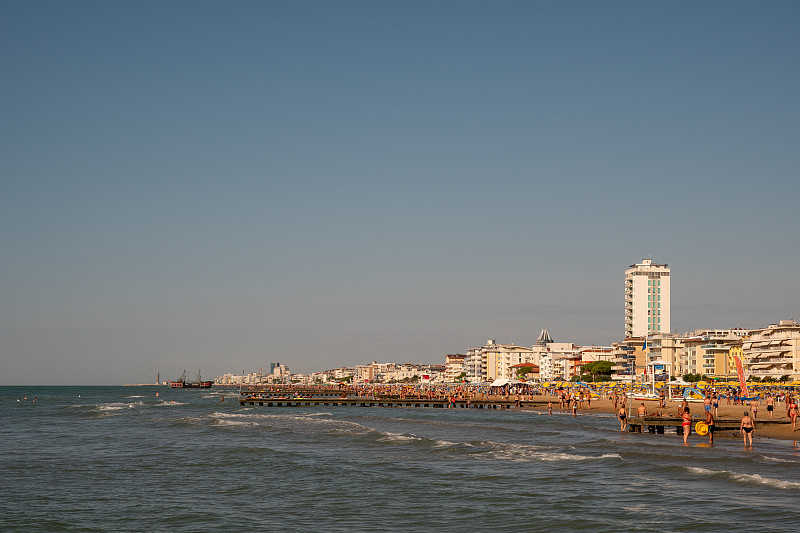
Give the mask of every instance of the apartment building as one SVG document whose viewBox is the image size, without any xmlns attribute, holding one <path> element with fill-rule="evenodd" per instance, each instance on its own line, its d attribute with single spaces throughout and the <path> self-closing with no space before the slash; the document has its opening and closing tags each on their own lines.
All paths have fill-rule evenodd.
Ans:
<svg viewBox="0 0 800 533">
<path fill-rule="evenodd" d="M 638 338 L 627 338 L 620 342 L 612 343 L 612 380 L 617 381 L 636 381 L 638 376 L 643 376 L 646 370 L 646 358 L 644 349 L 645 343 L 645 337 Z"/>
<path fill-rule="evenodd" d="M 494 340 L 490 340 L 488 344 L 482 348 L 486 358 L 486 377 L 487 381 L 492 381 L 499 378 L 516 379 L 511 367 L 518 364 L 532 362 L 532 351 L 530 348 L 518 346 L 511 344 L 497 344 Z"/>
<path fill-rule="evenodd" d="M 686 370 L 677 375 L 690 374 L 703 374 L 712 377 L 735 379 L 737 373 L 730 350 L 746 336 L 749 331 L 739 328 L 732 329 L 703 329 L 695 330 L 680 339 L 681 347 L 678 353 L 681 365 Z"/>
<path fill-rule="evenodd" d="M 651 259 L 643 259 L 641 263 L 630 265 L 629 269 L 625 271 L 625 338 L 643 337 L 652 334 L 670 331 L 670 269 L 667 264 L 654 264 Z"/>
<path fill-rule="evenodd" d="M 761 329 L 752 330 L 749 336 L 743 339 L 743 350 L 746 361 L 744 363 L 746 375 L 759 378 L 770 377 L 776 380 L 788 375 L 791 380 L 800 380 L 800 324 L 794 320 L 782 320 L 777 324 L 773 324 Z"/>
<path fill-rule="evenodd" d="M 455 382 L 462 374 L 466 372 L 465 368 L 466 354 L 449 354 L 445 356 L 445 363 L 444 380 L 447 382 Z"/>
<path fill-rule="evenodd" d="M 682 339 L 681 335 L 673 333 L 659 333 L 648 337 L 645 354 L 646 362 L 653 367 L 652 370 L 658 373 L 665 373 L 677 376 L 685 374 L 680 365 L 681 361 Z M 661 362 L 665 366 L 670 368 L 657 368 L 653 366 L 656 362 Z"/>
</svg>

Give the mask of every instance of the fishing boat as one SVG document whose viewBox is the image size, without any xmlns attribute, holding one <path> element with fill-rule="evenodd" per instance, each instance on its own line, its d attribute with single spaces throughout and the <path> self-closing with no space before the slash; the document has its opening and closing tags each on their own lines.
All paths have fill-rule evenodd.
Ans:
<svg viewBox="0 0 800 533">
<path fill-rule="evenodd" d="M 213 384 L 213 381 L 206 380 L 202 380 L 201 375 L 199 370 L 195 381 L 186 381 L 186 373 L 185 368 L 180 377 L 176 380 L 168 382 L 171 388 L 211 388 Z"/>
</svg>

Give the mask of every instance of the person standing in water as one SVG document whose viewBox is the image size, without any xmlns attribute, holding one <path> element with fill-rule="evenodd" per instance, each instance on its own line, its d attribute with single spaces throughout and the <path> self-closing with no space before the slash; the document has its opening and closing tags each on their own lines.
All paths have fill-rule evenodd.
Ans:
<svg viewBox="0 0 800 533">
<path fill-rule="evenodd" d="M 691 431 L 692 417 L 688 406 L 684 408 L 682 416 L 682 423 L 683 435 L 684 443 L 688 443 L 688 436 Z"/>
<path fill-rule="evenodd" d="M 714 415 L 713 410 L 707 412 L 706 423 L 708 430 L 709 440 L 709 444 L 713 444 L 713 440 L 715 429 L 715 422 Z"/>
<path fill-rule="evenodd" d="M 624 404 L 623 404 L 619 410 L 618 413 L 618 419 L 620 420 L 621 424 L 621 431 L 625 430 L 627 426 L 627 413 Z"/>
<path fill-rule="evenodd" d="M 740 425 L 740 430 L 742 434 L 743 438 L 744 445 L 747 446 L 749 438 L 750 447 L 752 445 L 753 436 L 754 430 L 754 423 L 749 415 L 749 411 L 745 411 Z"/>
</svg>

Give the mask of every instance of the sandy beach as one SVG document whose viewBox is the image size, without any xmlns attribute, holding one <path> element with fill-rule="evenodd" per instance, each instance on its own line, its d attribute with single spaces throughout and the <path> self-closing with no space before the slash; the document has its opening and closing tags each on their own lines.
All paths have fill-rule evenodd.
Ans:
<svg viewBox="0 0 800 533">
<path fill-rule="evenodd" d="M 767 407 L 762 403 L 758 408 L 758 413 L 755 419 L 756 424 L 755 439 L 764 438 L 770 438 L 796 441 L 800 439 L 800 427 L 794 433 L 791 429 L 791 423 L 786 413 L 786 404 L 782 403 L 776 405 L 772 420 L 784 422 L 779 424 L 759 424 L 759 422 L 768 419 Z M 589 410 L 585 409 L 579 411 L 579 415 L 589 413 L 616 414 L 612 399 L 593 399 Z M 724 399 L 718 407 L 718 418 L 732 418 L 741 419 L 744 412 L 749 408 L 743 405 L 728 405 Z M 664 414 L 677 415 L 680 402 L 668 401 L 665 408 L 659 408 L 657 401 L 644 401 L 648 414 L 659 413 Z M 704 404 L 692 401 L 689 406 L 695 422 L 705 420 Z M 714 438 L 734 438 L 741 439 L 740 433 L 736 431 L 719 431 Z M 553 401 L 553 413 L 559 411 L 558 399 L 547 396 L 533 396 L 536 401 Z M 642 402 L 634 400 L 631 404 L 633 413 L 628 414 L 635 416 L 637 409 Z M 690 439 L 706 439 L 693 433 Z M 619 422 L 615 419 L 609 423 L 619 427 Z M 547 406 L 533 409 L 547 411 Z"/>
</svg>

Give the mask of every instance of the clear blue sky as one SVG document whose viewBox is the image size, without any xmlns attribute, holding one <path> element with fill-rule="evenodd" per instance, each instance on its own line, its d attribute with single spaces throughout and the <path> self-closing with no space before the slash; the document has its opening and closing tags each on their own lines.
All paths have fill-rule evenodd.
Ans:
<svg viewBox="0 0 800 533">
<path fill-rule="evenodd" d="M 672 327 L 681 332 L 700 327 L 757 327 L 800 314 L 798 203 L 800 195 L 800 2 L 308 2 L 74 2 L 3 1 L 0 28 L 2 75 L 0 111 L 0 384 L 118 384 L 176 377 L 185 368 L 211 377 L 226 372 L 251 371 L 277 360 L 302 373 L 377 360 L 435 362 L 491 338 L 529 346 L 545 326 L 556 341 L 608 344 L 623 337 L 623 270 L 647 255 L 672 267 Z"/>
</svg>

